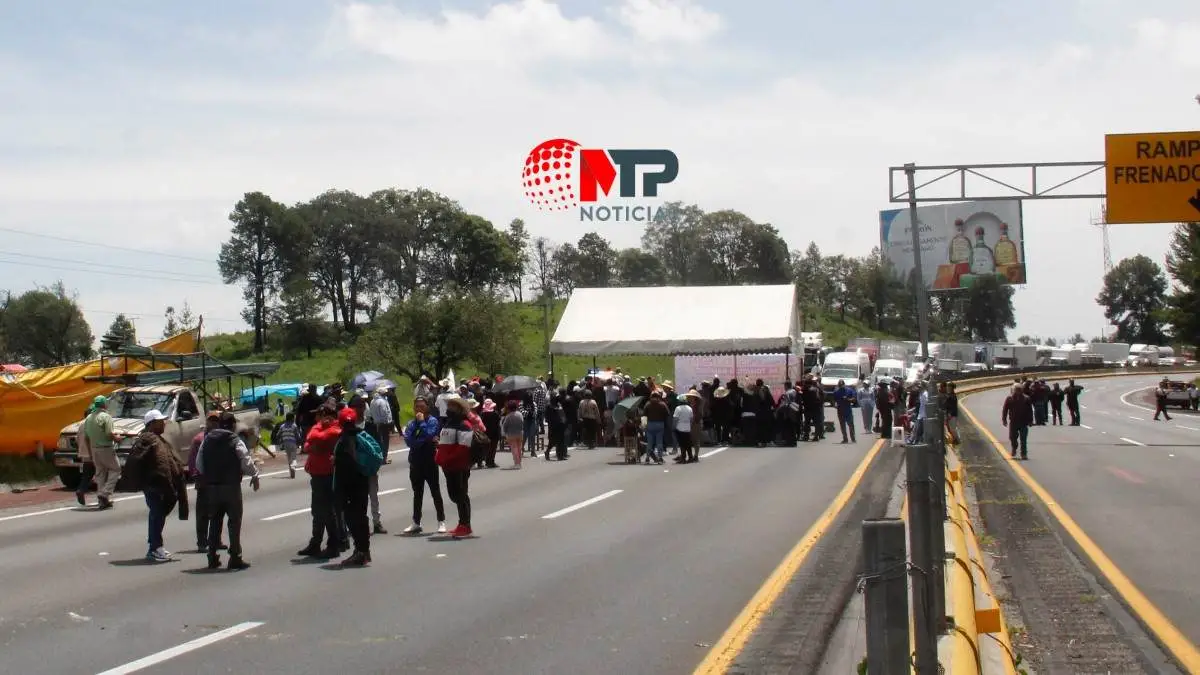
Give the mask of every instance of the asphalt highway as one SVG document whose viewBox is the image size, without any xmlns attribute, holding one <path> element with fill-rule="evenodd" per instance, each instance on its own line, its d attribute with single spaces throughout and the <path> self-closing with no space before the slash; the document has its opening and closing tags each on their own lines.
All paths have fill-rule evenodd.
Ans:
<svg viewBox="0 0 1200 675">
<path fill-rule="evenodd" d="M 1200 530 L 1200 494 L 1195 477 L 1200 476 L 1200 415 L 1169 407 L 1172 421 L 1153 421 L 1154 409 L 1145 396 L 1161 377 L 1116 377 L 1078 380 L 1084 388 L 1080 427 L 1059 426 L 1032 427 L 1029 438 L 1029 461 L 1016 462 L 1086 534 L 1117 569 L 1150 601 L 1154 607 L 1130 607 L 1144 623 L 1161 635 L 1170 633 L 1172 623 L 1193 648 L 1200 640 Z M 1008 444 L 1007 430 L 1000 425 L 1004 390 L 974 394 L 964 404 L 1001 444 Z M 1106 577 L 1115 570 L 1100 568 Z M 1155 607 L 1166 619 L 1156 619 Z"/>
<path fill-rule="evenodd" d="M 170 517 L 164 539 L 179 561 L 155 565 L 145 564 L 146 509 L 139 496 L 131 496 L 106 513 L 57 504 L 0 512 L 0 671 L 16 673 L 329 673 L 687 673 L 694 668 L 776 566 L 836 496 L 869 449 L 872 436 L 847 447 L 829 442 L 792 448 L 705 448 L 702 462 L 693 465 L 625 466 L 615 449 L 575 449 L 567 462 L 526 459 L 523 471 L 496 469 L 472 473 L 475 539 L 455 541 L 435 536 L 411 538 L 396 535 L 410 522 L 411 496 L 403 453 L 381 472 L 382 511 L 391 534 L 373 537 L 371 567 L 353 570 L 296 558 L 309 533 L 307 479 L 276 473 L 265 478 L 260 493 L 246 492 L 244 554 L 253 567 L 243 572 L 207 572 L 203 554 L 194 553 L 194 524 Z M 436 525 L 427 494 L 424 526 Z M 447 501 L 449 526 L 455 525 L 455 507 Z"/>
</svg>

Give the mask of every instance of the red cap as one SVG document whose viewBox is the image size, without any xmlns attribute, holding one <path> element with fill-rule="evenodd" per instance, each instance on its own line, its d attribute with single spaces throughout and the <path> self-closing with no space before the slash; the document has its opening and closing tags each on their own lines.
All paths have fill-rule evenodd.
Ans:
<svg viewBox="0 0 1200 675">
<path fill-rule="evenodd" d="M 338 417 L 339 422 L 344 425 L 355 425 L 358 420 L 358 415 L 356 411 L 350 407 L 346 407 L 339 412 Z"/>
</svg>

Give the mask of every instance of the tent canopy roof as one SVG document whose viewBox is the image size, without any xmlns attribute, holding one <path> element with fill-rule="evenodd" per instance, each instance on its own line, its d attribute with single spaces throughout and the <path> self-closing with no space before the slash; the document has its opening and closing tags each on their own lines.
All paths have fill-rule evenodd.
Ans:
<svg viewBox="0 0 1200 675">
<path fill-rule="evenodd" d="M 551 341 L 550 353 L 562 355 L 655 355 L 765 353 L 793 352 L 799 341 L 797 304 L 795 286 L 789 285 L 602 288 L 575 289 Z"/>
</svg>

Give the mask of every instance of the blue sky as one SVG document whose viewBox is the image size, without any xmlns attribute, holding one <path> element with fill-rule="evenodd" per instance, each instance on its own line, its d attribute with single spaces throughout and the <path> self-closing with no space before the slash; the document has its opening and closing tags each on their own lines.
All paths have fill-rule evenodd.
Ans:
<svg viewBox="0 0 1200 675">
<path fill-rule="evenodd" d="M 530 147 L 547 137 L 565 136 L 603 147 L 671 147 L 681 158 L 681 174 L 664 198 L 694 201 L 709 209 L 734 208 L 779 227 L 794 249 L 815 241 L 825 250 L 863 256 L 876 242 L 877 211 L 887 208 L 887 165 L 1103 159 L 1103 133 L 1200 128 L 1200 24 L 1192 1 L 1014 0 L 1005 3 L 657 0 L 454 2 L 221 1 L 204 3 L 80 2 L 9 2 L 0 11 L 0 212 L 0 286 L 18 291 L 60 279 L 76 291 L 98 333 L 118 310 L 137 316 L 142 336 L 158 335 L 164 306 L 188 301 L 217 331 L 239 328 L 240 291 L 220 285 L 211 259 L 228 232 L 227 212 L 243 192 L 260 189 L 290 203 L 330 188 L 432 187 L 499 224 L 523 216 L 536 234 L 575 240 L 586 228 L 529 210 L 512 175 Z M 1030 284 L 1017 293 L 1018 334 L 1098 334 L 1103 322 L 1094 300 L 1102 273 L 1099 236 L 1089 224 L 1098 202 L 1027 203 L 1025 213 Z M 1114 226 L 1114 258 L 1143 253 L 1161 261 L 1170 226 Z M 158 258 L 69 243 L 63 237 L 170 253 Z M 640 228 L 612 225 L 601 232 L 619 245 L 636 245 Z"/>
</svg>

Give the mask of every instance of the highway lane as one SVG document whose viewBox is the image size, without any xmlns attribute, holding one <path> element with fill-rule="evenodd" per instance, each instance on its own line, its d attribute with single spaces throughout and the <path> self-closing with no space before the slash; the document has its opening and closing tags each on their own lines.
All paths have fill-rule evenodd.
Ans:
<svg viewBox="0 0 1200 675">
<path fill-rule="evenodd" d="M 471 476 L 477 538 L 463 541 L 386 535 L 372 540 L 374 564 L 366 570 L 340 570 L 334 565 L 297 560 L 294 552 L 305 544 L 309 526 L 307 513 L 263 521 L 307 506 L 307 482 L 272 476 L 259 494 L 246 494 L 245 549 L 253 568 L 241 573 L 206 572 L 203 555 L 180 553 L 180 562 L 144 565 L 145 507 L 133 499 L 104 514 L 63 511 L 5 520 L 22 512 L 0 512 L 0 583 L 0 643 L 6 672 L 134 673 L 123 665 L 169 650 L 171 658 L 138 672 L 172 673 L 245 672 L 512 672 L 649 673 L 689 672 L 846 482 L 870 445 L 848 446 L 827 443 L 796 448 L 726 449 L 689 466 L 624 466 L 614 449 L 576 450 L 568 463 L 527 460 L 524 471 L 489 470 Z M 406 490 L 384 496 L 385 521 L 394 534 L 407 524 L 412 495 Z M 193 545 L 193 524 L 172 518 L 166 531 L 167 548 L 182 551 Z M 401 457 L 381 475 L 381 491 L 408 488 L 406 465 Z M 241 632 L 183 653 L 193 641 L 231 627 Z M 433 518 L 426 496 L 426 526 Z M 447 504 L 452 526 L 456 510 Z"/>
<path fill-rule="evenodd" d="M 1157 383 L 1160 377 L 1123 377 L 1079 380 L 1084 389 L 1081 427 L 1034 427 L 1030 433 L 1030 459 L 1018 465 L 1032 476 L 1182 635 L 1193 644 L 1200 642 L 1200 567 L 1194 563 L 1200 552 L 1200 490 L 1196 490 L 1196 476 L 1200 474 L 1200 418 L 1189 412 L 1171 412 L 1172 421 L 1153 421 L 1153 409 L 1142 400 L 1143 393 Z M 964 403 L 1001 443 L 1007 445 L 1007 430 L 1000 425 L 1001 406 L 1006 391 L 992 391 L 969 396 Z M 1154 617 L 1141 616 L 1150 625 Z"/>
</svg>

